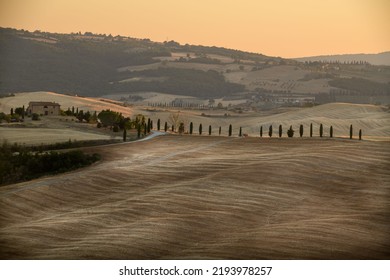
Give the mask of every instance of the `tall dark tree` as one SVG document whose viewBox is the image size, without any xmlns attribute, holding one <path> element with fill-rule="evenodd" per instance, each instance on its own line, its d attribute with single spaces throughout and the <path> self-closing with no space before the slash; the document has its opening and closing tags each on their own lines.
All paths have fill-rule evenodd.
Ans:
<svg viewBox="0 0 390 280">
<path fill-rule="evenodd" d="M 313 125 L 311 122 L 310 127 L 310 137 L 313 137 Z"/>
<path fill-rule="evenodd" d="M 302 124 L 301 123 L 299 131 L 300 135 L 301 138 L 303 136 L 304 128 Z"/>
<path fill-rule="evenodd" d="M 144 126 L 144 135 L 148 134 L 147 133 L 147 123 L 145 123 Z"/>
<path fill-rule="evenodd" d="M 212 128 L 210 124 L 209 127 L 209 137 L 212 133 Z"/>
<path fill-rule="evenodd" d="M 150 125 L 150 129 L 153 130 L 153 120 L 151 120 Z"/>
<path fill-rule="evenodd" d="M 232 136 L 232 126 L 230 123 L 229 128 L 229 136 Z"/>
<path fill-rule="evenodd" d="M 272 138 L 273 130 L 272 125 L 270 125 L 268 134 L 270 138 L 271 136 Z"/>
<path fill-rule="evenodd" d="M 12 107 L 10 110 L 10 115 L 12 116 L 14 113 L 14 109 Z"/>
<path fill-rule="evenodd" d="M 199 135 L 202 135 L 202 124 L 200 124 L 199 127 Z"/>
<path fill-rule="evenodd" d="M 75 113 L 75 109 L 73 105 L 72 107 L 72 114 L 74 117 Z"/>
<path fill-rule="evenodd" d="M 263 135 L 263 128 L 264 127 L 260 126 L 260 137 L 264 136 Z"/>
<path fill-rule="evenodd" d="M 353 127 L 351 123 L 350 128 L 350 139 L 354 138 L 353 137 Z"/>
<path fill-rule="evenodd" d="M 123 131 L 123 142 L 126 142 L 127 134 L 127 132 L 125 128 Z"/>
<path fill-rule="evenodd" d="M 151 129 L 151 122 L 150 118 L 148 118 L 147 125 L 147 132 L 150 133 Z"/>
<path fill-rule="evenodd" d="M 319 133 L 320 137 L 323 137 L 323 126 L 324 125 L 320 124 Z"/>
<path fill-rule="evenodd" d="M 359 140 L 362 140 L 362 130 L 360 128 L 359 133 Z"/>
<path fill-rule="evenodd" d="M 168 129 L 168 125 L 167 122 L 165 122 L 164 129 L 164 130 L 166 133 Z"/>
<path fill-rule="evenodd" d="M 172 123 L 171 131 L 174 132 L 175 131 L 175 127 Z"/>
<path fill-rule="evenodd" d="M 219 137 L 221 134 L 221 125 L 219 128 Z"/>
<path fill-rule="evenodd" d="M 25 107 L 23 104 L 22 111 L 22 119 L 26 118 L 25 117 Z"/>
<path fill-rule="evenodd" d="M 330 126 L 330 138 L 333 138 L 333 126 Z"/>
<path fill-rule="evenodd" d="M 282 125 L 279 125 L 279 138 L 282 137 Z"/>
<path fill-rule="evenodd" d="M 190 126 L 190 132 L 189 130 L 191 136 L 193 133 L 193 124 L 191 121 Z"/>
<path fill-rule="evenodd" d="M 160 119 L 158 119 L 157 124 L 157 130 L 160 131 Z"/>
<path fill-rule="evenodd" d="M 239 133 L 239 137 L 242 137 L 242 128 L 240 126 Z"/>
</svg>

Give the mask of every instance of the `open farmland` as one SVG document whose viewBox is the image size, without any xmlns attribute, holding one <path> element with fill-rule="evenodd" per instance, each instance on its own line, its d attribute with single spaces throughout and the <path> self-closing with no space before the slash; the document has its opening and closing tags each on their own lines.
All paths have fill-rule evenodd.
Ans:
<svg viewBox="0 0 390 280">
<path fill-rule="evenodd" d="M 388 259 L 390 255 L 390 179 L 390 142 L 331 139 L 274 139 L 183 136 L 172 135 L 159 137 L 146 141 L 84 149 L 89 152 L 97 152 L 103 155 L 102 161 L 90 167 L 69 173 L 0 188 L 0 254 L 1 258 L 39 259 L 243 259 Z"/>
</svg>

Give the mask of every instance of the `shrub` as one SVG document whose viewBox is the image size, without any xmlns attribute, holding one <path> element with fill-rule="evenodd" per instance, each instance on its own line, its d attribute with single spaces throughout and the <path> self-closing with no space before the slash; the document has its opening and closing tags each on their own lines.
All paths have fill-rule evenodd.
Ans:
<svg viewBox="0 0 390 280">
<path fill-rule="evenodd" d="M 33 113 L 32 116 L 32 120 L 36 121 L 40 119 L 38 114 L 37 113 Z"/>
<path fill-rule="evenodd" d="M 290 138 L 294 136 L 294 131 L 291 125 L 289 129 L 287 132 L 288 137 L 290 137 Z"/>
</svg>

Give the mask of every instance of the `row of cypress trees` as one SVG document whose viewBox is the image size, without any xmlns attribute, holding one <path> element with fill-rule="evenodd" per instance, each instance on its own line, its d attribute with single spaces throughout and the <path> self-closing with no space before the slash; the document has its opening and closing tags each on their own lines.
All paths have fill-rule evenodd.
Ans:
<svg viewBox="0 0 390 280">
<path fill-rule="evenodd" d="M 145 134 L 151 130 L 149 129 L 153 129 L 153 122 L 148 118 L 148 125 L 145 124 Z M 324 135 L 324 128 L 323 124 L 320 124 L 319 131 L 319 136 L 322 138 Z M 294 131 L 291 125 L 287 132 L 288 137 L 294 137 Z M 304 126 L 301 124 L 299 128 L 299 133 L 300 137 L 303 137 L 304 130 Z M 194 131 L 194 126 L 192 121 L 189 126 L 189 134 L 192 135 Z M 353 139 L 353 127 L 351 123 L 349 131 L 349 139 Z M 273 127 L 274 126 L 270 125 L 268 131 L 268 136 L 271 137 L 273 136 Z M 179 133 L 184 133 L 184 124 L 180 122 L 180 125 L 178 129 Z M 329 131 L 329 137 L 332 138 L 334 137 L 333 126 L 330 126 Z M 311 122 L 309 129 L 309 133 L 310 137 L 313 137 L 313 125 Z M 278 133 L 279 137 L 282 137 L 283 131 L 282 125 L 279 125 Z M 201 123 L 199 126 L 199 135 L 203 135 L 203 126 Z M 228 134 L 230 136 L 232 136 L 232 124 L 229 125 Z M 159 131 L 161 128 L 161 122 L 159 118 L 157 124 L 157 130 Z M 212 135 L 212 127 L 213 126 L 209 125 L 208 130 L 208 135 Z M 260 137 L 263 137 L 263 126 L 260 126 Z M 169 123 L 165 122 L 164 131 L 167 132 L 168 130 L 168 124 Z M 362 138 L 362 131 L 360 128 L 359 133 L 359 140 L 363 139 Z M 242 131 L 242 127 L 240 127 L 239 132 L 239 136 L 242 137 L 243 135 Z M 222 129 L 220 125 L 218 134 L 221 135 Z M 173 124 L 171 130 L 172 132 L 176 130 Z"/>
</svg>

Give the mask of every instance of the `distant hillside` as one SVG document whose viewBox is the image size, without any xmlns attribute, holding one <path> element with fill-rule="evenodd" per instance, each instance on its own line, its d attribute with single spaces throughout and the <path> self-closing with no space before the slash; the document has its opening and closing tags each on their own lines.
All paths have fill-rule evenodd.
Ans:
<svg viewBox="0 0 390 280">
<path fill-rule="evenodd" d="M 228 58 L 235 62 L 242 60 L 249 60 L 256 62 L 270 61 L 277 63 L 283 59 L 267 57 L 263 55 L 214 47 L 181 45 L 173 41 L 161 43 L 156 43 L 146 39 L 137 39 L 120 36 L 112 37 L 111 35 L 86 33 L 64 34 L 49 33 L 40 31 L 32 32 L 21 30 L 0 28 L 0 93 L 34 91 L 52 91 L 62 93 L 70 93 L 89 96 L 96 96 L 118 92 L 132 92 L 141 90 L 150 90 L 206 97 L 218 95 L 223 96 L 231 93 L 245 91 L 245 86 L 228 82 L 221 73 L 188 69 L 174 72 L 163 79 L 150 81 L 137 80 L 130 83 L 120 83 L 124 75 L 116 70 L 123 67 L 146 65 L 162 62 L 164 58 L 172 57 L 173 52 L 182 52 L 184 56 L 176 59 L 181 62 L 212 64 L 220 64 L 225 63 L 209 56 Z M 161 71 L 164 75 L 168 71 Z"/>
<path fill-rule="evenodd" d="M 311 62 L 316 61 L 329 62 L 333 62 L 338 61 L 342 63 L 347 62 L 345 63 L 362 62 L 367 62 L 373 65 L 385 65 L 390 66 L 390 51 L 376 54 L 354 54 L 332 55 L 327 55 L 308 57 L 299 58 L 295 58 L 295 60 L 303 62 L 309 61 Z"/>
<path fill-rule="evenodd" d="M 154 92 L 201 98 L 205 100 L 225 97 L 229 100 L 246 98 L 249 102 L 258 100 L 266 107 L 282 106 L 284 102 L 292 97 L 315 99 L 320 103 L 339 101 L 344 102 L 390 104 L 390 66 L 377 66 L 363 62 L 369 59 L 355 57 L 352 63 L 343 63 L 338 59 L 327 62 L 323 59 L 311 62 L 303 58 L 305 62 L 217 47 L 182 45 L 174 41 L 159 43 L 144 39 L 137 39 L 129 37 L 100 34 L 84 33 L 59 34 L 38 31 L 32 32 L 7 28 L 0 28 L 0 97 L 9 93 L 47 91 L 82 96 L 107 96 L 115 94 L 124 94 Z"/>
</svg>

